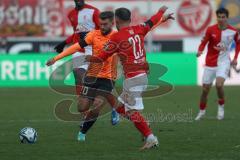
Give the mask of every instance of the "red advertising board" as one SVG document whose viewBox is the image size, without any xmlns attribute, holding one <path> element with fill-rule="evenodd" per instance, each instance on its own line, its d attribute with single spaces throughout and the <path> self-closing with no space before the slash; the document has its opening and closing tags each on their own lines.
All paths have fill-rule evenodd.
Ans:
<svg viewBox="0 0 240 160">
<path fill-rule="evenodd" d="M 63 5 L 62 0 L 0 0 L 0 36 L 55 36 L 59 36 L 64 34 L 63 11 Z"/>
<path fill-rule="evenodd" d="M 146 0 L 86 0 L 86 2 L 98 8 L 102 11 L 107 10 L 113 10 L 120 7 L 126 7 L 132 11 L 132 20 L 133 24 L 143 23 L 150 15 L 154 13 L 163 5 L 165 5 L 169 7 L 168 13 L 173 12 L 177 20 L 166 23 L 155 29 L 152 33 L 155 39 L 171 39 L 182 38 L 192 36 L 198 36 L 205 32 L 206 27 L 213 23 L 215 19 L 213 18 L 216 7 L 215 1 L 209 0 L 154 0 L 150 1 Z M 73 0 L 0 0 L 0 36 L 17 36 L 50 37 L 67 36 L 72 34 L 72 29 L 66 16 L 68 13 L 74 6 Z"/>
</svg>

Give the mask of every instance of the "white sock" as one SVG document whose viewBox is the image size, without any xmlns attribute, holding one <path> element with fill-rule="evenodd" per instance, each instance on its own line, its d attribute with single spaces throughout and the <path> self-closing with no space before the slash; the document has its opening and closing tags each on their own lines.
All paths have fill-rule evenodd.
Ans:
<svg viewBox="0 0 240 160">
<path fill-rule="evenodd" d="M 224 108 L 224 104 L 222 105 L 218 105 L 219 108 Z"/>
<path fill-rule="evenodd" d="M 152 134 L 150 134 L 147 138 L 147 140 L 154 139 L 156 137 Z"/>
<path fill-rule="evenodd" d="M 206 110 L 200 110 L 200 113 L 204 113 L 205 115 Z"/>
</svg>

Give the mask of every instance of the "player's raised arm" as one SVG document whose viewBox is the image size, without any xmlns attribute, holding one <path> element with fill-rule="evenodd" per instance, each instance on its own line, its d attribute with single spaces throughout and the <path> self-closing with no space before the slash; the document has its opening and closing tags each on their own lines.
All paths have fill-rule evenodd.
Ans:
<svg viewBox="0 0 240 160">
<path fill-rule="evenodd" d="M 85 39 L 80 39 L 78 43 L 76 43 L 65 50 L 63 51 L 59 54 L 53 58 L 49 60 L 49 61 L 45 64 L 49 66 L 54 64 L 57 61 L 64 58 L 65 57 L 66 57 L 73 54 L 87 46 L 92 44 L 92 40 L 94 35 L 94 31 L 89 32 L 86 36 Z"/>
<path fill-rule="evenodd" d="M 202 40 L 200 45 L 199 46 L 198 50 L 197 57 L 201 56 L 203 52 L 205 47 L 209 41 L 211 34 L 209 28 L 208 28 L 205 34 L 205 35 Z"/>
<path fill-rule="evenodd" d="M 157 26 L 162 19 L 164 14 L 168 8 L 169 7 L 163 6 L 162 6 L 155 15 L 153 15 L 150 19 L 145 22 L 144 22 L 146 26 L 148 26 L 150 29 L 154 27 L 155 26 Z"/>
</svg>

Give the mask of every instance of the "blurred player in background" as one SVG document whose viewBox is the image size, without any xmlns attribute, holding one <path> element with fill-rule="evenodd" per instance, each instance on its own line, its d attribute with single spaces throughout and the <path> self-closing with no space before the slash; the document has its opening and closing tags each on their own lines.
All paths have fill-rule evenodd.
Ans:
<svg viewBox="0 0 240 160">
<path fill-rule="evenodd" d="M 95 63 L 90 63 L 86 75 L 84 78 L 84 86 L 81 86 L 84 93 L 82 92 L 78 99 L 78 110 L 82 113 L 88 111 L 84 120 L 82 128 L 77 137 L 78 141 L 85 141 L 85 135 L 92 126 L 96 121 L 102 108 L 104 105 L 105 98 L 102 92 L 111 93 L 113 89 L 117 74 L 117 56 L 112 56 L 107 59 L 103 64 Z M 98 55 L 110 38 L 116 31 L 113 31 L 112 28 L 114 24 L 113 19 L 114 21 L 114 13 L 110 11 L 100 13 L 100 30 L 94 30 L 88 33 L 84 39 L 80 39 L 79 43 L 77 43 L 68 48 L 47 62 L 47 65 L 52 65 L 57 61 L 67 56 L 71 55 L 77 51 L 91 44 L 93 48 L 93 55 Z M 89 111 L 91 104 L 94 108 Z M 112 106 L 115 104 L 109 104 Z"/>
<path fill-rule="evenodd" d="M 146 52 L 144 46 L 144 38 L 149 31 L 162 20 L 163 15 L 168 8 L 164 6 L 165 7 L 161 7 L 157 13 L 144 23 L 136 26 L 130 26 L 131 20 L 131 13 L 128 9 L 124 8 L 120 8 L 115 11 L 115 17 L 116 25 L 118 32 L 112 35 L 110 40 L 108 44 L 99 56 L 87 56 L 85 61 L 96 62 L 101 63 L 106 60 L 115 53 L 118 55 L 122 64 L 125 78 L 123 85 L 123 91 L 118 99 L 120 103 L 117 109 L 118 113 L 132 121 L 141 134 L 146 138 L 146 142 L 141 149 L 148 149 L 154 147 L 158 145 L 158 140 L 156 136 L 154 136 L 145 119 L 140 113 L 144 108 L 142 96 L 142 92 L 146 90 L 148 82 L 147 74 L 149 70 L 148 64 L 146 60 Z M 170 19 L 174 19 L 170 13 L 165 20 Z"/>
<path fill-rule="evenodd" d="M 84 0 L 74 0 L 75 5 L 75 9 L 74 9 L 68 14 L 68 18 L 73 28 L 74 32 L 73 34 L 64 41 L 59 44 L 55 47 L 55 50 L 59 53 L 61 53 L 67 44 L 71 44 L 78 43 L 80 39 L 84 39 L 87 33 L 95 29 L 99 29 L 99 13 L 100 13 L 98 9 L 90 5 L 86 4 Z M 81 56 L 83 52 L 86 55 L 92 55 L 92 47 L 93 46 L 89 45 L 84 48 L 80 49 L 74 54 L 73 55 L 73 71 L 75 80 L 76 88 L 76 93 L 78 94 L 80 93 L 80 89 L 81 88 L 77 87 L 82 85 L 82 81 L 87 69 L 88 69 L 88 64 L 82 65 L 79 64 L 79 61 L 77 57 Z M 113 125 L 117 124 L 119 120 L 117 112 L 113 108 L 112 113 L 112 123 Z"/>
<path fill-rule="evenodd" d="M 202 93 L 199 106 L 200 110 L 195 120 L 199 120 L 204 116 L 206 112 L 207 102 L 207 98 L 213 82 L 216 78 L 216 87 L 218 99 L 218 110 L 217 119 L 221 120 L 224 119 L 224 107 L 225 99 L 223 87 L 225 81 L 228 77 L 230 71 L 231 65 L 236 69 L 237 64 L 237 60 L 240 49 L 240 39 L 239 34 L 236 29 L 228 24 L 229 11 L 225 8 L 221 8 L 216 11 L 217 19 L 217 24 L 212 26 L 208 27 L 205 35 L 200 45 L 198 50 L 197 57 L 201 56 L 203 53 L 205 47 L 208 43 L 208 49 L 206 57 L 206 62 L 203 76 L 203 80 Z M 236 50 L 234 58 L 231 63 L 230 55 L 230 51 L 231 45 L 235 40 L 236 46 Z"/>
<path fill-rule="evenodd" d="M 79 40 L 84 38 L 88 32 L 89 32 L 95 29 L 99 29 L 99 19 L 98 21 L 99 14 L 99 10 L 96 8 L 87 4 L 85 4 L 84 0 L 74 0 L 75 5 L 75 9 L 69 12 L 68 17 L 69 20 L 73 28 L 74 32 L 73 34 L 64 41 L 59 44 L 55 47 L 55 50 L 59 53 L 61 53 L 66 45 L 75 43 L 79 42 Z M 88 46 L 80 50 L 73 55 L 73 68 L 75 69 L 73 70 L 76 84 L 80 84 L 81 86 L 82 80 L 82 79 L 88 67 L 88 65 L 79 65 L 77 59 L 75 58 L 74 57 L 80 56 L 81 54 L 82 53 L 91 55 L 92 53 L 92 46 Z"/>
</svg>

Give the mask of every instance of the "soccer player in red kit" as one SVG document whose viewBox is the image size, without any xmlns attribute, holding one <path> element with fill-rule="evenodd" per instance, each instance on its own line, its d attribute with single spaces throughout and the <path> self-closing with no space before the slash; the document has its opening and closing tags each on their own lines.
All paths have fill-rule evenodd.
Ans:
<svg viewBox="0 0 240 160">
<path fill-rule="evenodd" d="M 207 104 L 207 98 L 211 87 L 214 80 L 216 79 L 216 87 L 218 99 L 218 110 L 217 119 L 221 120 L 224 119 L 224 104 L 225 100 L 223 87 L 225 81 L 228 77 L 230 71 L 231 65 L 236 69 L 237 64 L 237 60 L 240 49 L 240 39 L 238 31 L 233 27 L 229 25 L 227 21 L 229 16 L 229 12 L 226 8 L 221 8 L 216 11 L 217 19 L 218 23 L 212 26 L 208 27 L 205 35 L 199 47 L 197 57 L 201 56 L 206 45 L 208 44 L 208 49 L 205 62 L 206 62 L 203 77 L 202 93 L 199 106 L 200 110 L 195 120 L 200 120 L 205 116 Z M 235 41 L 236 45 L 236 50 L 234 58 L 231 63 L 230 54 L 231 44 Z"/>
<path fill-rule="evenodd" d="M 141 149 L 148 149 L 158 145 L 158 140 L 156 136 L 154 136 L 145 119 L 140 112 L 144 107 L 142 97 L 142 92 L 146 90 L 148 82 L 147 76 L 148 70 L 148 64 L 146 60 L 146 52 L 144 46 L 144 38 L 149 31 L 162 20 L 163 15 L 168 8 L 164 6 L 159 9 L 157 13 L 144 23 L 136 26 L 130 26 L 131 20 L 131 13 L 128 9 L 124 8 L 120 8 L 115 11 L 115 17 L 116 25 L 118 32 L 112 35 L 108 43 L 103 51 L 97 56 L 87 56 L 85 61 L 96 62 L 101 63 L 116 52 L 122 64 L 124 73 L 125 79 L 123 83 L 123 89 L 122 93 L 118 98 L 120 103 L 117 109 L 118 113 L 132 121 L 136 127 L 146 139 L 146 143 L 144 145 Z M 163 20 L 173 19 L 172 14 L 170 14 Z"/>
</svg>

